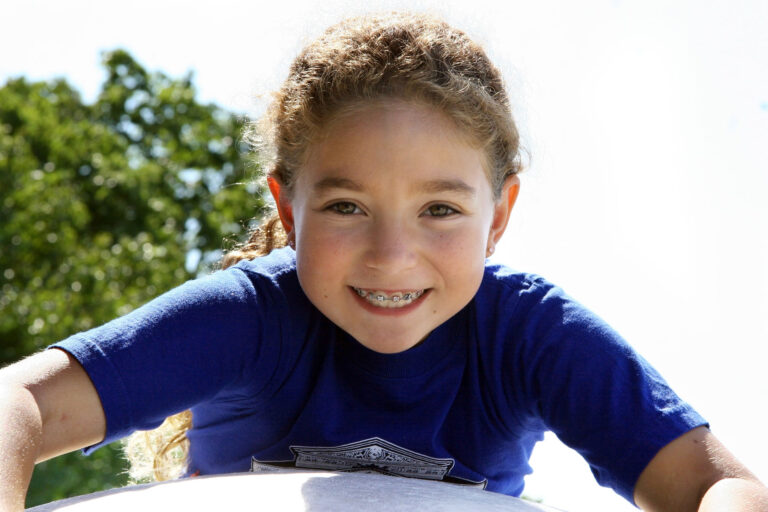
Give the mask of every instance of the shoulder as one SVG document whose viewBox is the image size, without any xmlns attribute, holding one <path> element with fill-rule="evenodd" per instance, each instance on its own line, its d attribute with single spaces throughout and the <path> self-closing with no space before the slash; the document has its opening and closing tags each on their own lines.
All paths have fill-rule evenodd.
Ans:
<svg viewBox="0 0 768 512">
<path fill-rule="evenodd" d="M 568 294 L 559 286 L 537 274 L 521 272 L 501 264 L 488 264 L 476 299 L 478 314 L 488 319 L 494 319 L 498 327 L 507 324 L 510 328 L 514 327 L 518 334 L 526 333 L 526 338 L 534 337 L 540 340 L 544 337 L 551 337 L 556 331 L 565 334 L 587 331 L 606 334 L 610 329 L 606 323 L 589 309 Z"/>
<path fill-rule="evenodd" d="M 483 278 L 478 296 L 482 298 L 486 297 L 496 300 L 501 298 L 514 300 L 532 294 L 542 294 L 556 286 L 539 275 L 518 271 L 510 267 L 501 264 L 487 263 L 485 267 Z"/>
<path fill-rule="evenodd" d="M 573 391 L 570 386 L 574 375 L 579 376 L 590 371 L 581 364 L 591 352 L 604 352 L 607 346 L 615 346 L 619 338 L 595 316 L 558 286 L 539 275 L 518 271 L 502 265 L 488 264 L 473 306 L 474 317 L 473 330 L 476 335 L 476 350 L 489 386 L 497 400 L 497 405 L 507 420 L 510 429 L 545 430 L 552 427 L 547 413 L 552 406 L 561 404 Z"/>
<path fill-rule="evenodd" d="M 506 266 L 497 264 L 488 264 L 475 300 L 477 313 L 484 320 L 493 320 L 496 325 L 519 328 L 525 325 L 529 326 L 540 319 L 545 320 L 550 324 L 557 317 L 566 320 L 566 310 L 578 310 L 582 307 L 564 292 L 563 289 L 537 274 L 521 272 Z"/>
<path fill-rule="evenodd" d="M 620 361 L 616 368 L 624 368 L 628 359 L 635 359 L 636 355 L 622 337 L 599 316 L 570 296 L 560 287 L 538 275 L 516 271 L 502 265 L 488 265 L 475 302 L 475 328 L 481 350 L 492 355 L 492 360 L 503 367 L 504 374 L 514 374 L 516 380 L 508 394 L 540 392 L 564 380 L 552 379 L 553 375 L 563 376 L 567 382 L 569 376 L 587 374 L 599 362 L 611 365 Z M 553 396 L 566 391 L 558 390 Z"/>
<path fill-rule="evenodd" d="M 206 278 L 211 284 L 227 287 L 231 293 L 238 290 L 247 295 L 250 300 L 255 300 L 262 303 L 266 301 L 275 304 L 287 299 L 291 300 L 303 297 L 296 273 L 295 253 L 289 247 L 272 251 L 269 255 L 250 260 L 243 260 L 228 268 L 212 274 Z"/>
<path fill-rule="evenodd" d="M 221 327 L 225 325 L 227 330 L 244 330 L 257 328 L 282 309 L 287 310 L 286 301 L 279 296 L 291 287 L 290 271 L 285 269 L 291 266 L 279 262 L 281 258 L 270 256 L 252 261 L 243 261 L 232 267 L 191 280 L 157 297 L 133 311 L 102 326 L 100 333 L 112 330 L 119 332 L 129 331 L 133 333 L 142 329 L 153 329 L 161 326 L 165 329 L 180 329 L 201 322 Z M 300 289 L 296 280 L 295 288 Z"/>
<path fill-rule="evenodd" d="M 238 270 L 250 276 L 257 276 L 276 279 L 283 275 L 295 273 L 296 267 L 295 251 L 287 247 L 274 250 L 267 255 L 250 260 L 242 260 L 230 268 Z"/>
</svg>

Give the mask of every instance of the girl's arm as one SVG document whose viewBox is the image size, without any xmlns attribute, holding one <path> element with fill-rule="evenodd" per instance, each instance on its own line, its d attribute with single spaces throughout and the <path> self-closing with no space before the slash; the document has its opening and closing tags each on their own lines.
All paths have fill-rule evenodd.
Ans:
<svg viewBox="0 0 768 512">
<path fill-rule="evenodd" d="M 34 355 L 0 371 L 0 511 L 23 511 L 26 494 L 34 464 L 64 453 L 102 441 L 105 434 L 105 418 L 98 395 L 89 378 L 79 363 L 64 351 L 52 349 Z"/>
<path fill-rule="evenodd" d="M 737 460 L 716 438 L 706 427 L 698 427 L 666 445 L 652 460 L 640 476 L 635 488 L 635 501 L 644 511 L 667 511 L 768 512 L 768 489 Z"/>
</svg>

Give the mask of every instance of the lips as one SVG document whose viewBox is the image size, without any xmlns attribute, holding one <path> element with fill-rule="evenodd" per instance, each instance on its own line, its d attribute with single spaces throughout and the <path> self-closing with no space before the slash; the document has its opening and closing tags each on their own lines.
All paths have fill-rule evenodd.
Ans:
<svg viewBox="0 0 768 512">
<path fill-rule="evenodd" d="M 376 307 L 391 309 L 406 307 L 421 297 L 425 291 L 424 289 L 392 292 L 388 292 L 381 290 L 375 290 L 353 287 L 353 290 L 368 303 Z"/>
</svg>

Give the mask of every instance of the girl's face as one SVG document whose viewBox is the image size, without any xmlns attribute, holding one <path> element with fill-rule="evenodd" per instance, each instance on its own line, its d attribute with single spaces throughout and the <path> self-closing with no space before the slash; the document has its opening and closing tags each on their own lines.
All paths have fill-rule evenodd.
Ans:
<svg viewBox="0 0 768 512">
<path fill-rule="evenodd" d="M 500 201 L 495 202 L 484 165 L 484 154 L 471 146 L 447 116 L 429 107 L 392 100 L 336 119 L 324 132 L 324 139 L 309 148 L 307 164 L 300 170 L 292 194 L 280 194 L 278 183 L 270 182 L 286 230 L 296 243 L 298 277 L 305 294 L 322 313 L 368 348 L 385 354 L 410 349 L 466 305 L 478 290 L 483 274 L 485 258 L 503 232 L 518 189 L 517 177 L 508 179 Z"/>
</svg>

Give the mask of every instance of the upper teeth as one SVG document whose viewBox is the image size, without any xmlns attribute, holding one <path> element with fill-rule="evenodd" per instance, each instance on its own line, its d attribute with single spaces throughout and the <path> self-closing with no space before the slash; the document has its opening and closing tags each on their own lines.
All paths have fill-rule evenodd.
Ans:
<svg viewBox="0 0 768 512">
<path fill-rule="evenodd" d="M 420 290 L 412 292 L 396 293 L 389 296 L 385 293 L 380 291 L 368 291 L 358 288 L 353 288 L 359 296 L 371 301 L 383 302 L 388 301 L 395 302 L 406 301 L 420 297 L 424 292 L 424 290 Z"/>
</svg>

